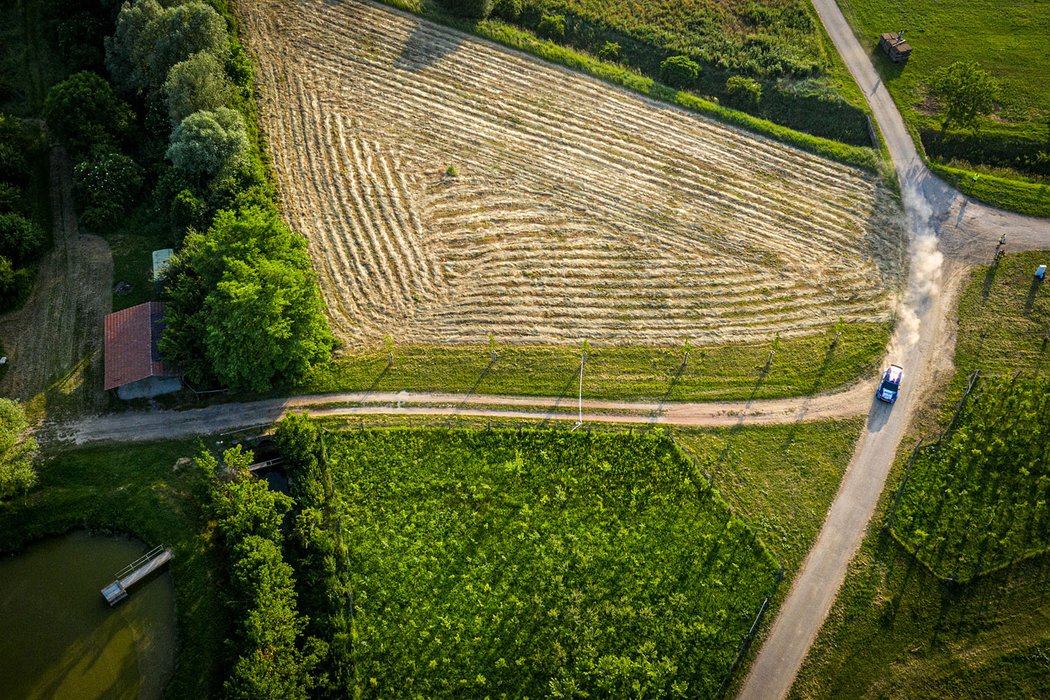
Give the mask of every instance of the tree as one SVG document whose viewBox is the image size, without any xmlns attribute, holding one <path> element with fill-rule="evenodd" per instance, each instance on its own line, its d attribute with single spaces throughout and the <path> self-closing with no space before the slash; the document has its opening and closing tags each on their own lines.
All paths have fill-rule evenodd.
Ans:
<svg viewBox="0 0 1050 700">
<path fill-rule="evenodd" d="M 89 229 L 100 231 L 117 223 L 137 197 L 143 182 L 142 171 L 132 159 L 120 153 L 102 148 L 94 150 L 88 160 L 76 165 L 74 169 L 74 193 L 77 205 L 81 212 L 80 222 Z"/>
<path fill-rule="evenodd" d="M 31 289 L 32 277 L 27 269 L 14 269 L 9 259 L 0 254 L 0 311 L 7 311 L 18 307 L 28 296 Z"/>
<path fill-rule="evenodd" d="M 38 446 L 35 439 L 27 435 L 28 423 L 23 408 L 18 402 L 8 399 L 0 399 L 0 499 L 9 497 L 21 490 L 26 490 L 36 483 L 36 476 L 34 462 L 38 452 Z"/>
<path fill-rule="evenodd" d="M 951 123 L 961 127 L 970 127 L 975 125 L 978 117 L 991 112 L 999 95 L 999 84 L 990 74 L 980 68 L 977 62 L 958 61 L 940 69 L 934 74 L 931 84 L 931 91 L 934 97 L 940 101 L 944 109 L 945 118 L 942 125 L 946 131 Z"/>
<path fill-rule="evenodd" d="M 741 102 L 754 106 L 760 102 L 762 95 L 762 84 L 753 78 L 737 75 L 733 75 L 728 78 L 726 84 L 726 89 L 729 94 Z"/>
<path fill-rule="evenodd" d="M 193 1 L 167 8 L 162 7 L 156 0 L 139 0 L 134 3 L 125 3 L 118 16 L 114 36 L 106 38 L 106 65 L 117 86 L 128 94 L 142 94 L 156 91 L 164 84 L 172 67 L 200 52 L 210 53 L 223 61 L 230 53 L 230 43 L 225 21 L 210 6 L 198 1 Z"/>
<path fill-rule="evenodd" d="M 42 229 L 34 222 L 19 214 L 13 213 L 0 214 L 0 254 L 6 257 L 15 265 L 20 265 L 36 259 L 43 250 L 45 241 L 45 235 Z"/>
<path fill-rule="evenodd" d="M 541 36 L 551 40 L 560 40 L 564 38 L 566 30 L 566 23 L 565 16 L 560 14 L 550 14 L 544 13 L 541 18 L 537 26 L 537 33 Z"/>
<path fill-rule="evenodd" d="M 233 88 L 222 65 L 214 55 L 206 52 L 200 52 L 172 67 L 163 86 L 165 99 L 172 126 L 176 127 L 187 117 L 198 111 L 213 111 L 230 103 L 234 95 Z"/>
<path fill-rule="evenodd" d="M 683 55 L 676 55 L 665 59 L 660 65 L 660 73 L 662 81 L 669 85 L 681 88 L 688 88 L 695 84 L 700 72 L 700 66 L 688 57 Z"/>
<path fill-rule="evenodd" d="M 168 292 L 167 327 L 161 341 L 161 351 L 184 370 L 191 381 L 203 382 L 213 378 L 236 390 L 266 391 L 277 381 L 297 377 L 315 363 L 327 357 L 334 343 L 324 316 L 322 304 L 306 248 L 305 239 L 289 230 L 276 212 L 253 208 L 239 212 L 221 211 L 206 234 L 190 233 L 185 240 L 183 250 L 176 256 Z"/>
<path fill-rule="evenodd" d="M 172 133 L 167 155 L 177 169 L 190 176 L 203 177 L 214 176 L 227 169 L 235 169 L 247 158 L 249 143 L 246 128 L 241 115 L 232 109 L 222 107 L 214 111 L 202 111 L 192 114 L 182 121 Z"/>
<path fill-rule="evenodd" d="M 55 85 L 49 92 L 44 105 L 44 116 L 50 133 L 64 145 L 74 157 L 79 157 L 94 147 L 103 146 L 116 147 L 127 132 L 134 119 L 134 114 L 129 106 L 115 94 L 110 84 L 102 77 L 92 72 L 82 71 Z"/>
</svg>

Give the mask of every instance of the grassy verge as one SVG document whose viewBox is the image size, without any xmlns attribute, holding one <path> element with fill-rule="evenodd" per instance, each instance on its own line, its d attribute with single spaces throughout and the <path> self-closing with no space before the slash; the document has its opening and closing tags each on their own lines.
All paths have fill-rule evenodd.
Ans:
<svg viewBox="0 0 1050 700">
<path fill-rule="evenodd" d="M 1047 131 L 1050 114 L 1050 57 L 1045 39 L 1050 31 L 1050 5 L 1034 0 L 1019 0 L 1006 6 L 993 0 L 977 0 L 963 4 L 934 0 L 889 4 L 875 0 L 842 0 L 838 2 L 863 46 L 870 48 L 874 63 L 920 147 L 934 163 L 936 171 L 968 194 L 997 207 L 1037 216 L 1050 216 L 1050 178 L 1037 153 L 1050 151 L 1050 136 Z M 999 81 L 1002 89 L 995 114 L 979 119 L 976 133 L 958 132 L 943 139 L 936 107 L 927 98 L 928 84 L 937 70 L 958 61 L 976 61 Z M 877 48 L 878 34 L 903 28 L 914 51 L 905 65 L 891 63 Z M 982 174 L 976 182 L 971 179 L 975 171 Z"/>
<path fill-rule="evenodd" d="M 657 82 L 637 71 L 618 64 L 600 60 L 588 54 L 545 40 L 522 28 L 496 20 L 470 21 L 450 15 L 436 3 L 417 0 L 382 0 L 385 4 L 419 15 L 428 20 L 474 34 L 534 56 L 642 94 L 656 100 L 666 102 L 757 134 L 778 140 L 805 151 L 868 170 L 878 171 L 879 157 L 874 149 L 849 145 L 788 128 L 743 112 L 725 107 L 687 92 L 679 91 Z"/>
<path fill-rule="evenodd" d="M 150 544 L 163 543 L 172 547 L 176 555 L 170 566 L 175 586 L 179 645 L 174 674 L 167 689 L 168 698 L 209 698 L 219 675 L 226 616 L 213 581 L 219 562 L 208 538 L 200 536 L 201 519 L 192 490 L 195 477 L 192 465 L 179 466 L 178 460 L 196 453 L 192 442 L 167 442 L 144 445 L 109 446 L 59 452 L 49 456 L 39 469 L 40 483 L 33 492 L 0 506 L 0 552 L 13 553 L 33 540 L 81 528 L 126 532 Z"/>
<path fill-rule="evenodd" d="M 1039 181 L 1017 177 L 1006 177 L 989 172 L 987 168 L 977 167 L 968 171 L 931 162 L 930 167 L 932 171 L 963 193 L 985 203 L 1001 208 L 1036 217 L 1050 217 L 1050 180 Z"/>
<path fill-rule="evenodd" d="M 888 339 L 889 326 L 877 324 L 846 324 L 836 345 L 833 332 L 776 341 L 776 355 L 768 362 L 775 343 L 739 344 L 692 348 L 678 347 L 590 347 L 584 369 L 583 396 L 597 399 L 738 400 L 808 395 L 841 387 L 876 370 Z M 313 371 L 294 389 L 298 393 L 323 393 L 341 391 L 436 391 L 526 395 L 575 396 L 578 390 L 581 348 L 513 346 L 411 346 L 392 348 L 393 364 L 387 352 L 350 353 Z"/>
<path fill-rule="evenodd" d="M 910 449 L 919 434 L 934 434 L 948 422 L 967 374 L 976 368 L 994 375 L 1007 375 L 1018 369 L 1026 373 L 1041 372 L 1046 352 L 1047 305 L 1046 288 L 1033 289 L 1031 273 L 1045 252 L 1008 255 L 996 266 L 976 270 L 962 295 L 956 356 L 957 374 L 941 406 L 914 429 L 915 436 L 905 441 L 873 521 L 874 526 L 854 561 L 837 601 L 792 690 L 792 697 L 921 697 L 925 698 L 1044 697 L 1050 693 L 1050 556 L 1042 555 L 962 584 L 949 584 L 937 578 L 880 526 L 900 482 Z"/>
</svg>

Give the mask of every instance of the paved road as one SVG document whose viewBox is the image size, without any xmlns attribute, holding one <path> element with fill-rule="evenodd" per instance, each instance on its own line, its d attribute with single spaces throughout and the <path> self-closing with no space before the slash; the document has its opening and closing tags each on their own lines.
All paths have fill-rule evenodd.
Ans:
<svg viewBox="0 0 1050 700">
<path fill-rule="evenodd" d="M 144 441 L 221 433 L 274 422 L 287 413 L 302 411 L 321 416 L 347 416 L 371 414 L 473 416 L 520 419 L 578 420 L 580 407 L 576 399 L 406 392 L 402 391 L 314 395 L 241 403 L 219 404 L 203 408 L 178 411 L 133 411 L 95 416 L 69 423 L 45 426 L 38 436 L 49 442 L 70 442 L 78 445 L 108 441 Z M 875 386 L 870 382 L 861 382 L 846 390 L 833 394 L 777 400 L 664 404 L 647 402 L 584 400 L 582 406 L 584 422 L 597 422 L 694 426 L 725 426 L 787 423 L 861 416 L 868 411 Z"/>
<path fill-rule="evenodd" d="M 1050 249 L 1050 221 L 1001 212 L 968 199 L 931 174 L 922 161 L 896 107 L 872 65 L 869 54 L 875 37 L 858 42 L 834 0 L 814 0 L 814 4 L 833 42 L 868 99 L 892 157 L 901 186 L 913 252 L 909 280 L 910 305 L 918 325 L 916 334 L 905 337 L 909 330 L 903 322 L 889 349 L 890 358 L 907 368 L 905 389 L 894 409 L 875 405 L 815 545 L 807 556 L 739 693 L 739 699 L 772 700 L 785 697 L 845 578 L 848 565 L 863 538 L 910 417 L 937 365 L 951 360 L 954 332 L 948 321 L 954 295 L 945 285 L 958 285 L 968 264 L 990 260 L 1000 235 L 1007 233 L 1007 250 Z"/>
</svg>

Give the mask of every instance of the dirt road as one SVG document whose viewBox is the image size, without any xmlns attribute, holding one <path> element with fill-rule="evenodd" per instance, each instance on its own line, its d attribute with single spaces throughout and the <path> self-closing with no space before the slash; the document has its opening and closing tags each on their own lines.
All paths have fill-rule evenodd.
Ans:
<svg viewBox="0 0 1050 700">
<path fill-rule="evenodd" d="M 221 404 L 204 408 L 179 411 L 130 412 L 96 416 L 73 422 L 45 426 L 39 435 L 46 442 L 82 444 L 106 441 L 143 441 L 220 433 L 273 422 L 290 412 L 305 412 L 319 416 L 347 416 L 367 414 L 473 416 L 518 419 L 542 419 L 574 421 L 580 417 L 578 401 L 571 399 L 404 392 L 393 393 L 347 393 L 304 396 L 244 403 Z M 872 383 L 862 382 L 840 393 L 798 398 L 744 402 L 685 403 L 670 404 L 585 400 L 582 404 L 582 421 L 591 422 L 693 426 L 722 426 L 774 424 L 855 417 L 866 412 L 874 392 Z"/>
<path fill-rule="evenodd" d="M 73 209 L 72 190 L 72 167 L 62 148 L 53 148 L 50 157 L 53 247 L 41 263 L 32 292 L 23 308 L 0 317 L 0 330 L 11 367 L 0 383 L 0 395 L 27 401 L 53 388 L 55 393 L 48 398 L 48 411 L 68 405 L 77 409 L 98 410 L 106 399 L 101 389 L 101 335 L 104 315 L 111 310 L 112 258 L 108 244 L 99 237 L 80 233 Z"/>
<path fill-rule="evenodd" d="M 785 697 L 845 578 L 847 568 L 865 533 L 909 419 L 936 371 L 951 365 L 955 341 L 950 312 L 967 265 L 991 259 L 1000 234 L 1007 234 L 1007 250 L 1050 249 L 1050 221 L 998 211 L 968 199 L 931 174 L 919 156 L 894 102 L 869 61 L 870 41 L 858 42 L 834 0 L 814 0 L 815 6 L 832 39 L 870 103 L 890 151 L 901 185 L 913 251 L 910 274 L 910 300 L 902 318 L 915 324 L 901 323 L 890 347 L 890 357 L 907 368 L 905 389 L 895 407 L 875 406 L 815 544 L 803 564 L 738 696 L 742 699 L 771 700 Z"/>
</svg>

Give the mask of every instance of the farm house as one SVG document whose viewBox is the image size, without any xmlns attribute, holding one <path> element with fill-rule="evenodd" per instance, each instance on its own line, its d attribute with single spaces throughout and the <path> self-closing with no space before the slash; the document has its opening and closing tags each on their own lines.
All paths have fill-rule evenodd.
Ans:
<svg viewBox="0 0 1050 700">
<path fill-rule="evenodd" d="M 163 328 L 164 304 L 159 302 L 149 302 L 109 314 L 104 319 L 104 390 L 115 389 L 120 399 L 147 398 L 177 391 L 182 387 L 181 379 L 175 371 L 164 363 L 159 354 L 157 345 Z"/>
</svg>

